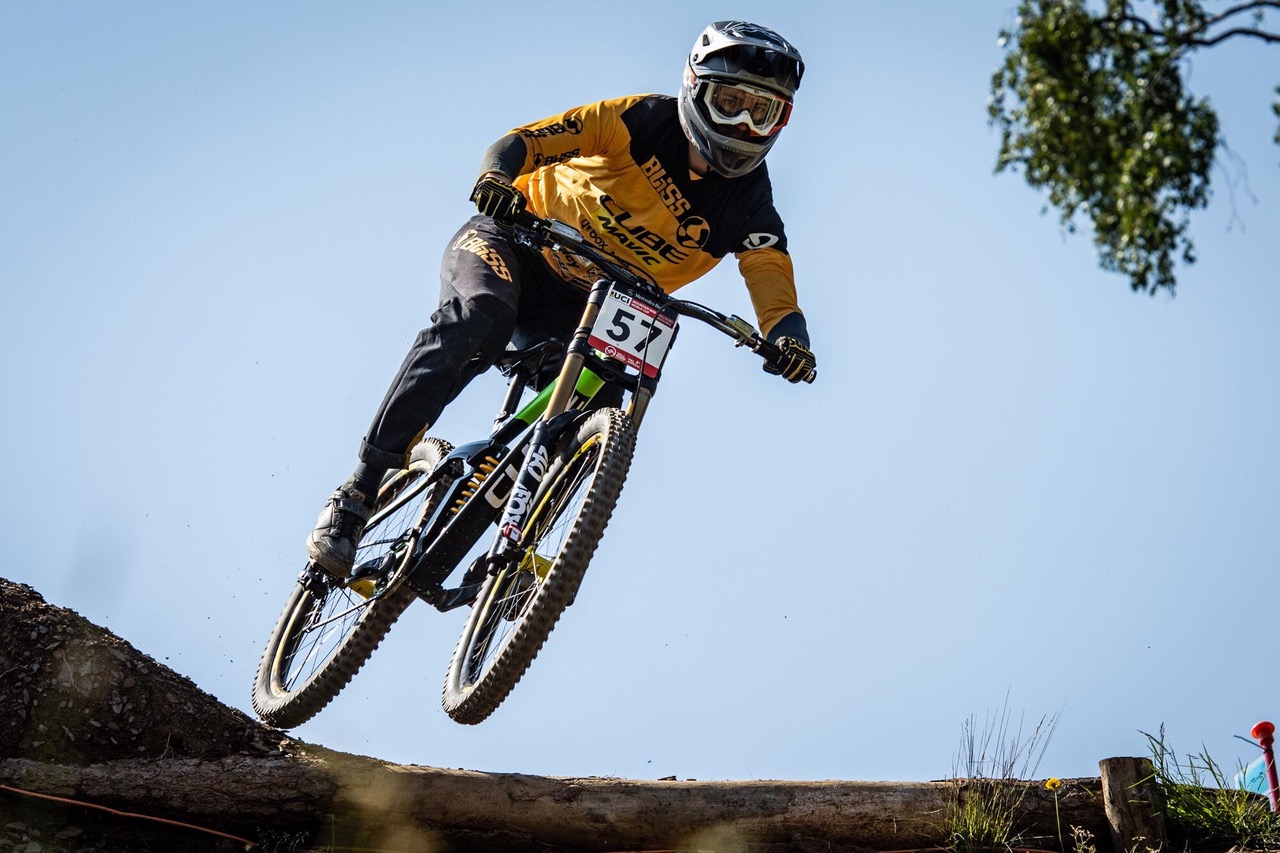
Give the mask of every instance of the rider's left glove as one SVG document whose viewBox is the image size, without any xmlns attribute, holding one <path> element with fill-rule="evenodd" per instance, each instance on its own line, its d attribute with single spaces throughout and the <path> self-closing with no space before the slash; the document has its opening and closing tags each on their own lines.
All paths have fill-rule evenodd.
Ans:
<svg viewBox="0 0 1280 853">
<path fill-rule="evenodd" d="M 503 176 L 493 171 L 482 176 L 474 186 L 470 199 L 474 203 L 481 214 L 491 217 L 499 222 L 508 222 L 525 206 L 525 197 Z"/>
<path fill-rule="evenodd" d="M 767 360 L 762 367 L 768 373 L 779 375 L 793 383 L 798 383 L 809 378 L 816 370 L 816 357 L 806 344 L 796 338 L 784 336 L 777 339 L 775 343 L 779 350 L 778 358 Z"/>
</svg>

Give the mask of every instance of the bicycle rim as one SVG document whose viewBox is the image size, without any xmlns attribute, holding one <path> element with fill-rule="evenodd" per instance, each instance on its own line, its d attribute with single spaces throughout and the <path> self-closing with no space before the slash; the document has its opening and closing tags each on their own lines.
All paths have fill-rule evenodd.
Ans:
<svg viewBox="0 0 1280 853">
<path fill-rule="evenodd" d="M 255 684 L 253 705 L 263 719 L 282 727 L 294 727 L 317 713 L 349 682 L 415 596 L 402 580 L 417 529 L 438 501 L 447 484 L 426 482 L 433 464 L 447 452 L 447 445 L 440 441 L 430 457 L 392 475 L 380 490 L 377 507 L 358 546 L 356 560 L 358 581 L 344 584 L 314 570 L 311 581 L 297 583 L 265 650 Z"/>
<path fill-rule="evenodd" d="M 538 652 L 564 608 L 571 604 L 619 495 L 634 448 L 635 432 L 623 413 L 613 408 L 594 413 L 563 445 L 531 510 L 522 539 L 520 561 L 485 580 L 460 639 L 446 682 L 443 706 L 458 722 L 475 723 L 485 719 L 509 693 Z"/>
</svg>

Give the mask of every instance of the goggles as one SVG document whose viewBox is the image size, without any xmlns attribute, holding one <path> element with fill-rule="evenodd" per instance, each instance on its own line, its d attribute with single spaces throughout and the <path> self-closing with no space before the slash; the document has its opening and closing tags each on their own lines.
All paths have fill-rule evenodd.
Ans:
<svg viewBox="0 0 1280 853">
<path fill-rule="evenodd" d="M 748 138 L 774 135 L 788 122 L 792 107 L 791 102 L 784 97 L 768 90 L 739 83 L 722 82 L 713 79 L 705 82 L 702 97 L 712 120 L 732 135 Z M 746 125 L 746 131 L 741 130 L 738 125 Z"/>
</svg>

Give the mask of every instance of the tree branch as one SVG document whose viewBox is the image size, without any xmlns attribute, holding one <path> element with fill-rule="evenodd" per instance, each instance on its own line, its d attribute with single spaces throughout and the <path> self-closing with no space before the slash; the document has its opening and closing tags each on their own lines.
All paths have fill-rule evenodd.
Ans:
<svg viewBox="0 0 1280 853">
<path fill-rule="evenodd" d="M 1239 13 L 1267 8 L 1280 9 L 1280 0 L 1255 0 L 1229 8 L 1207 20 L 1202 29 L 1216 24 Z"/>
<path fill-rule="evenodd" d="M 1183 44 L 1192 47 L 1210 47 L 1235 36 L 1249 36 L 1258 38 L 1268 43 L 1280 43 L 1280 34 L 1275 34 L 1249 28 L 1237 28 L 1223 32 L 1210 38 L 1189 38 Z"/>
<path fill-rule="evenodd" d="M 1126 14 L 1117 17 L 1101 19 L 1105 23 L 1118 25 L 1128 23 L 1138 27 L 1148 36 L 1161 42 L 1166 46 L 1175 46 L 1192 48 L 1211 47 L 1235 36 L 1247 36 L 1257 38 L 1268 43 L 1280 43 L 1280 35 L 1251 27 L 1238 27 L 1210 37 L 1198 35 L 1240 14 L 1268 9 L 1280 9 L 1280 0 L 1253 0 L 1237 5 L 1209 18 L 1199 25 L 1184 31 L 1171 34 L 1160 30 L 1140 15 Z"/>
<path fill-rule="evenodd" d="M 1280 9 L 1280 0 L 1252 0 L 1229 8 L 1214 16 L 1207 18 L 1202 24 L 1179 35 L 1176 41 L 1186 45 L 1195 47 L 1212 46 L 1235 35 L 1253 35 L 1272 42 L 1280 41 L 1280 37 L 1263 31 L 1250 28 L 1237 28 L 1210 38 L 1200 38 L 1197 33 L 1203 32 L 1235 16 L 1243 13 L 1262 10 L 1267 8 Z"/>
</svg>

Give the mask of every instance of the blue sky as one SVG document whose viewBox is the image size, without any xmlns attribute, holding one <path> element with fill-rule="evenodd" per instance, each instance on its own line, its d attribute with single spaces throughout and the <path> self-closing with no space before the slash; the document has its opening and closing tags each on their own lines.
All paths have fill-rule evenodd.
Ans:
<svg viewBox="0 0 1280 853">
<path fill-rule="evenodd" d="M 434 307 L 440 250 L 463 218 L 481 152 L 510 127 L 598 98 L 674 89 L 688 48 L 707 21 L 737 16 L 775 27 L 800 47 L 809 65 L 793 119 L 769 161 L 821 370 L 812 388 L 781 383 L 717 335 L 690 325 L 673 352 L 620 505 L 578 599 L 513 697 L 481 727 L 458 727 L 438 708 L 439 691 L 462 617 L 414 606 L 352 685 L 297 737 L 394 761 L 481 770 L 649 778 L 937 779 L 954 772 L 963 720 L 1009 709 L 1031 726 L 1044 715 L 1061 714 L 1039 775 L 1096 776 L 1099 758 L 1145 754 L 1142 732 L 1165 726 L 1176 750 L 1208 750 L 1230 768 L 1255 754 L 1233 736 L 1280 712 L 1274 665 L 1280 464 L 1278 441 L 1280 158 L 1270 106 L 1280 70 L 1277 49 L 1236 42 L 1195 58 L 1190 85 L 1215 103 L 1232 153 L 1215 172 L 1213 205 L 1192 217 L 1200 262 L 1180 271 L 1177 297 L 1137 295 L 1097 266 L 1087 232 L 1068 237 L 1018 176 L 992 174 L 997 143 L 984 109 L 1012 2 L 749 3 L 657 2 L 569 19 L 526 4 L 329 3 L 6 3 L 0 6 L 0 459 L 8 486 L 0 499 L 15 547 L 1 573 L 100 623 L 242 710 L 263 643 L 303 558 L 302 541 L 327 493 L 349 472 L 358 442 L 405 349 Z M 481 434 L 500 398 L 496 377 L 481 377 L 433 431 L 457 443 Z M 685 292 L 722 310 L 752 316 L 732 262 Z"/>
</svg>

